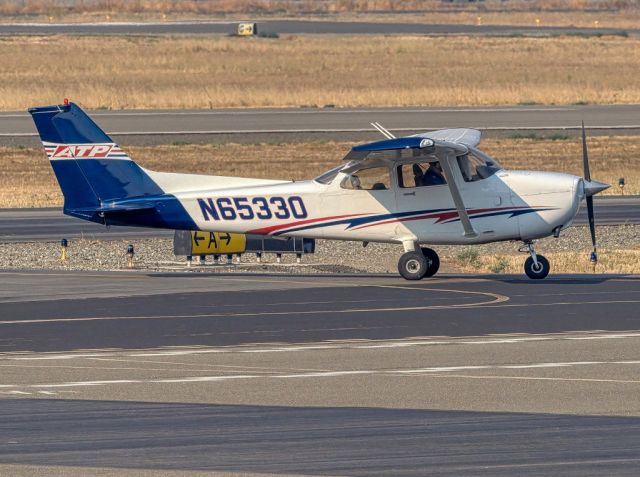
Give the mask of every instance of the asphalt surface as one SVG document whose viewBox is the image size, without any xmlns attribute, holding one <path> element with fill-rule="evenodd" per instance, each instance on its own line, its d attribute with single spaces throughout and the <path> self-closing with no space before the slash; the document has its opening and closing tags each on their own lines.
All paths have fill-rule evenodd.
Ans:
<svg viewBox="0 0 640 477">
<path fill-rule="evenodd" d="M 588 105 L 584 106 L 531 106 L 456 108 L 374 108 L 358 109 L 336 108 L 232 109 L 204 110 L 142 110 L 120 111 L 90 110 L 89 115 L 120 144 L 160 144 L 181 142 L 260 142 L 330 140 L 368 140 L 379 139 L 380 135 L 369 123 L 377 121 L 397 135 L 406 135 L 429 130 L 460 127 L 480 128 L 485 135 L 512 135 L 518 131 L 538 131 L 545 134 L 561 133 L 575 135 L 579 133 L 581 121 L 585 121 L 589 134 L 637 134 L 640 129 L 640 105 Z M 26 111 L 0 113 L 0 145 L 39 146 L 40 142 L 31 117 Z"/>
<path fill-rule="evenodd" d="M 162 237 L 173 237 L 173 231 L 168 230 L 131 227 L 120 227 L 116 226 L 108 227 L 64 215 L 60 208 L 45 208 L 43 209 L 0 209 L 0 242 L 58 241 L 62 238 L 73 239 L 83 238 L 92 239 L 116 239 Z M 633 196 L 629 197 L 595 197 L 594 207 L 597 225 L 640 224 L 640 197 Z M 588 225 L 586 213 L 586 207 L 582 207 L 577 215 L 574 225 Z"/>
<path fill-rule="evenodd" d="M 78 475 L 80 469 L 90 475 L 170 475 L 170 470 L 198 476 L 198 471 L 292 475 L 636 475 L 640 459 L 640 404 L 638 306 L 640 302 L 640 278 L 616 276 L 556 276 L 536 283 L 520 277 L 443 276 L 413 284 L 391 276 L 302 277 L 140 273 L 16 272 L 0 272 L 0 368 L 0 472 L 9 475 Z"/>
<path fill-rule="evenodd" d="M 60 208 L 45 208 L 43 209 L 0 209 L 0 242 L 56 241 L 62 238 L 73 239 L 116 239 L 162 237 L 173 237 L 174 230 L 155 229 L 138 227 L 121 227 L 115 226 L 109 227 L 64 215 Z"/>
<path fill-rule="evenodd" d="M 537 36 L 560 35 L 571 35 L 592 36 L 626 34 L 639 34 L 640 29 L 590 28 L 580 28 L 576 27 L 481 25 L 405 23 L 313 21 L 295 20 L 269 20 L 258 22 L 258 32 L 274 32 L 280 34 L 401 34 L 424 35 L 501 35 L 505 36 L 518 35 Z M 26 34 L 30 35 L 69 34 L 96 35 L 133 35 L 184 34 L 188 35 L 217 34 L 232 34 L 237 32 L 237 27 L 240 22 L 250 22 L 251 19 L 231 22 L 206 21 L 162 22 L 62 23 L 0 23 L 0 35 Z"/>
</svg>

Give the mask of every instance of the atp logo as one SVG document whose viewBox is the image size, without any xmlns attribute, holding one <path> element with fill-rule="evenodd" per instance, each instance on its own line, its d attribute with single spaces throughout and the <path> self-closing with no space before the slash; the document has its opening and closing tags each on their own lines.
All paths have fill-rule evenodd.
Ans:
<svg viewBox="0 0 640 477">
<path fill-rule="evenodd" d="M 84 144 L 82 145 L 58 145 L 52 154 L 51 158 L 69 159 L 78 158 L 106 158 L 115 145 L 113 144 Z"/>
</svg>

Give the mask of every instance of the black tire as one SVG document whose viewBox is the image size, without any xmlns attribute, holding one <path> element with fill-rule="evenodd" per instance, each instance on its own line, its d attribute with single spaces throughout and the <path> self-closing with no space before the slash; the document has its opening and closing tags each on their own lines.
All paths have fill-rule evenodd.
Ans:
<svg viewBox="0 0 640 477">
<path fill-rule="evenodd" d="M 550 270 L 550 266 L 549 262 L 545 257 L 541 255 L 537 255 L 537 258 L 539 269 L 536 269 L 532 257 L 527 258 L 524 265 L 524 269 L 527 276 L 532 279 L 544 279 L 548 275 Z"/>
<path fill-rule="evenodd" d="M 423 278 L 427 270 L 427 261 L 421 252 L 411 251 L 403 254 L 400 258 L 398 264 L 398 271 L 402 277 L 408 280 L 419 280 Z"/>
<path fill-rule="evenodd" d="M 440 262 L 439 257 L 435 251 L 429 248 L 423 247 L 421 249 L 422 253 L 427 261 L 427 270 L 423 278 L 433 277 L 438 271 L 440 266 Z"/>
</svg>

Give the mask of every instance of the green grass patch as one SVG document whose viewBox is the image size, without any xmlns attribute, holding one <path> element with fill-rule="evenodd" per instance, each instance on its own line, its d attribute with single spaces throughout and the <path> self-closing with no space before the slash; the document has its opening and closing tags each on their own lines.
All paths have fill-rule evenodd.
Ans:
<svg viewBox="0 0 640 477">
<path fill-rule="evenodd" d="M 478 251 L 474 249 L 468 249 L 458 254 L 456 258 L 459 263 L 464 266 L 468 266 L 477 269 L 481 268 L 482 264 L 480 260 L 480 256 Z"/>
</svg>

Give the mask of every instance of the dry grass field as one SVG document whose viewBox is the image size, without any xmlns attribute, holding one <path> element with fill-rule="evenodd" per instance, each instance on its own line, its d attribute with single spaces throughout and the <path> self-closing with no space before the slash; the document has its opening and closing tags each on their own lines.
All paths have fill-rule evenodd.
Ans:
<svg viewBox="0 0 640 477">
<path fill-rule="evenodd" d="M 173 145 L 149 147 L 127 147 L 131 157 L 148 169 L 164 171 L 268 178 L 303 179 L 314 177 L 338 164 L 353 144 L 326 142 L 328 143 L 242 145 L 238 144 L 214 145 Z M 58 206 L 62 205 L 62 197 L 49 164 L 41 149 L 0 148 L 0 207 L 35 207 Z M 517 139 L 486 139 L 480 146 L 508 169 L 526 169 L 560 171 L 581 175 L 581 148 L 578 139 L 565 140 Z M 640 194 L 640 172 L 635 165 L 640 154 L 640 136 L 620 137 L 591 137 L 589 141 L 592 177 L 616 185 L 619 177 L 625 177 L 627 183 L 625 194 Z M 607 193 L 619 193 L 618 187 L 612 187 Z"/>
<path fill-rule="evenodd" d="M 84 0 L 80 1 L 58 0 L 1 0 L 0 5 L 0 15 L 76 14 L 109 13 L 121 12 L 135 14 L 158 12 L 180 14 L 225 14 L 246 13 L 250 14 L 269 13 L 302 14 L 318 13 L 322 14 L 355 12 L 362 13 L 381 12 L 385 13 L 404 12 L 443 12 L 504 11 L 520 12 L 527 11 L 605 11 L 633 9 L 638 6 L 637 0 L 483 0 L 479 2 L 471 2 L 435 0 L 284 0 Z"/>
<path fill-rule="evenodd" d="M 454 258 L 454 263 L 462 272 L 475 273 L 512 273 L 517 274 L 521 273 L 525 255 L 521 254 L 509 254 L 499 255 L 485 254 L 471 255 L 473 260 L 469 260 L 469 255 L 463 253 Z M 598 253 L 599 259 L 596 268 L 597 273 L 610 273 L 637 274 L 640 266 L 640 249 L 617 249 L 601 248 Z M 588 259 L 590 248 L 586 247 L 582 250 L 569 252 L 565 251 L 552 253 L 545 251 L 544 255 L 551 263 L 553 273 L 594 273 L 593 266 Z M 545 249 L 539 246 L 538 251 Z"/>
<path fill-rule="evenodd" d="M 325 105 L 346 106 L 401 106 L 600 103 L 640 103 L 640 39 L 631 37 L 484 38 L 458 37 L 332 37 L 290 36 L 278 39 L 250 39 L 219 37 L 194 38 L 178 37 L 54 37 L 0 37 L 0 110 L 21 110 L 36 104 L 51 104 L 67 96 L 87 108 L 191 108 Z"/>
</svg>

